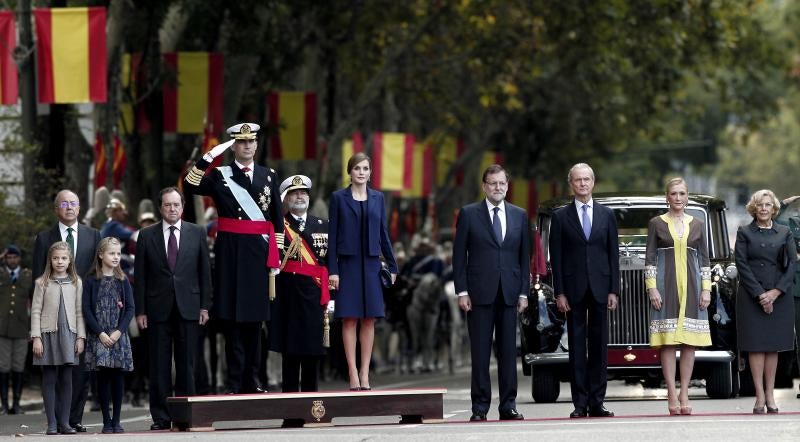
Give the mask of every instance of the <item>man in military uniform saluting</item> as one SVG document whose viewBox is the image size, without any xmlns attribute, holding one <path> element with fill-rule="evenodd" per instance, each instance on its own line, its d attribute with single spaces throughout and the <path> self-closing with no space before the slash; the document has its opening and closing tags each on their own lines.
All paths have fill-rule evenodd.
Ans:
<svg viewBox="0 0 800 442">
<path fill-rule="evenodd" d="M 222 321 L 226 339 L 226 357 L 228 372 L 228 393 L 254 393 L 265 392 L 258 383 L 261 323 L 270 319 L 270 274 L 276 274 L 280 265 L 278 249 L 282 247 L 284 224 L 279 197 L 277 176 L 274 170 L 255 164 L 254 159 L 257 148 L 256 135 L 261 126 L 253 123 L 241 123 L 228 128 L 227 133 L 234 139 L 213 148 L 197 161 L 185 178 L 187 191 L 213 198 L 218 212 L 218 235 L 214 248 L 215 258 L 214 304 L 211 316 Z M 229 165 L 207 170 L 214 159 L 229 149 L 233 150 L 234 160 Z"/>
<path fill-rule="evenodd" d="M 283 392 L 318 391 L 318 372 L 320 359 L 325 353 L 323 341 L 325 337 L 324 313 L 329 302 L 328 281 L 326 262 L 328 234 L 328 222 L 307 213 L 309 206 L 309 195 L 312 185 L 311 179 L 303 175 L 295 175 L 283 181 L 280 186 L 282 200 L 287 213 L 284 219 L 285 237 L 281 272 L 278 278 L 277 296 L 273 305 L 270 332 L 270 350 L 282 353 Z M 292 422 L 284 422 L 288 426 L 292 426 Z"/>
</svg>

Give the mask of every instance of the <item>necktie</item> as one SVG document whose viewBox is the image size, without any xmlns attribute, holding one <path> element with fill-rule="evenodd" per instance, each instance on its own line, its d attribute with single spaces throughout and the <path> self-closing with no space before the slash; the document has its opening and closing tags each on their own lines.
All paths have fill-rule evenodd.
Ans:
<svg viewBox="0 0 800 442">
<path fill-rule="evenodd" d="M 252 178 L 250 174 L 248 173 L 250 173 L 252 169 L 248 167 L 244 167 L 241 169 L 252 183 Z"/>
<path fill-rule="evenodd" d="M 18 270 L 14 270 L 16 271 L 12 271 L 11 276 L 11 284 L 15 284 L 17 280 L 17 276 Z"/>
<path fill-rule="evenodd" d="M 300 231 L 304 231 L 305 224 L 305 220 L 302 218 L 298 218 L 299 229 Z"/>
<path fill-rule="evenodd" d="M 501 222 L 498 214 L 499 212 L 499 207 L 495 207 L 492 209 L 494 213 L 492 221 L 492 225 L 495 236 L 499 244 L 503 242 Z"/>
<path fill-rule="evenodd" d="M 177 239 L 175 235 L 176 226 L 170 226 L 170 235 L 168 241 L 167 253 L 167 257 L 168 263 L 170 270 L 174 272 L 177 259 L 178 247 L 177 243 Z"/>
<path fill-rule="evenodd" d="M 66 241 L 70 248 L 71 254 L 74 258 L 75 254 L 75 248 L 74 237 L 72 233 L 74 229 L 68 226 L 67 231 Z"/>
<path fill-rule="evenodd" d="M 586 239 L 588 240 L 590 236 L 591 232 L 591 222 L 590 218 L 588 214 L 588 209 L 589 207 L 587 203 L 582 206 L 582 219 L 583 231 Z"/>
</svg>

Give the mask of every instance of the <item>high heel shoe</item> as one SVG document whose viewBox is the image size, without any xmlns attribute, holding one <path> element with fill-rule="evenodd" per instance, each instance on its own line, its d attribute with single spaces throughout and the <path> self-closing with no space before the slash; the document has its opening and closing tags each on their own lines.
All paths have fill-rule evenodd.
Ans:
<svg viewBox="0 0 800 442">
<path fill-rule="evenodd" d="M 765 405 L 761 405 L 759 406 L 754 406 L 753 409 L 753 414 L 766 414 L 766 407 Z"/>
<path fill-rule="evenodd" d="M 766 405 L 766 413 L 771 414 L 777 414 L 779 413 L 779 409 L 777 406 L 773 407 L 771 407 L 768 405 Z"/>
<path fill-rule="evenodd" d="M 689 405 L 681 405 L 680 408 L 680 414 L 683 415 L 691 415 L 692 413 L 692 407 Z"/>
<path fill-rule="evenodd" d="M 668 405 L 669 416 L 670 415 L 680 415 L 680 406 L 674 406 Z"/>
</svg>

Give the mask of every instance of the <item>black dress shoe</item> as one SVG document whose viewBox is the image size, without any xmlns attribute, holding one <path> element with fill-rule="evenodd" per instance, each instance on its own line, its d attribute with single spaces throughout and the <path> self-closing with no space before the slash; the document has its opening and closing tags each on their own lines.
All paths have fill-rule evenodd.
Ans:
<svg viewBox="0 0 800 442">
<path fill-rule="evenodd" d="M 74 428 L 70 427 L 62 427 L 58 429 L 58 433 L 64 435 L 73 435 L 77 433 L 77 432 Z"/>
<path fill-rule="evenodd" d="M 240 391 L 239 393 L 244 394 L 264 394 L 269 392 L 265 389 L 261 387 L 254 387 L 256 388 L 249 389 L 245 391 L 245 390 Z"/>
<path fill-rule="evenodd" d="M 169 430 L 171 429 L 171 422 L 154 422 L 150 427 L 151 432 L 152 431 Z"/>
<path fill-rule="evenodd" d="M 512 408 L 510 410 L 502 412 L 499 413 L 499 419 L 502 420 L 523 420 L 524 416 L 517 411 L 518 410 Z"/>
<path fill-rule="evenodd" d="M 614 413 L 613 412 L 606 409 L 605 408 L 605 407 L 601 405 L 602 406 L 596 407 L 592 407 L 589 409 L 589 413 L 588 413 L 590 417 L 613 417 Z"/>
<path fill-rule="evenodd" d="M 301 428 L 304 426 L 305 420 L 303 419 L 291 418 L 293 419 L 284 419 L 281 426 L 283 428 Z"/>
<path fill-rule="evenodd" d="M 487 420 L 486 413 L 482 413 L 476 412 L 474 413 L 473 413 L 470 419 L 471 422 L 476 422 L 485 421 Z"/>
<path fill-rule="evenodd" d="M 48 428 L 46 431 L 46 435 L 58 435 L 59 433 L 57 429 L 52 429 Z"/>
<path fill-rule="evenodd" d="M 570 418 L 584 418 L 588 416 L 587 410 L 584 408 L 575 408 L 573 412 L 571 413 L 570 414 Z"/>
<path fill-rule="evenodd" d="M 75 432 L 83 433 L 87 432 L 87 428 L 80 423 L 73 425 L 73 428 L 77 431 Z"/>
</svg>

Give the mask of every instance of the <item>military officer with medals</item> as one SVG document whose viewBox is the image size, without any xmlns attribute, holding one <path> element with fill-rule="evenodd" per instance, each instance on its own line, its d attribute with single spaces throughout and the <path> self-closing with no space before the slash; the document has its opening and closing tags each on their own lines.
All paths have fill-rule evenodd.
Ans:
<svg viewBox="0 0 800 442">
<path fill-rule="evenodd" d="M 218 235 L 214 246 L 215 258 L 214 303 L 211 317 L 220 320 L 225 332 L 228 375 L 228 394 L 266 392 L 259 384 L 258 373 L 262 322 L 270 320 L 270 296 L 274 296 L 274 277 L 280 266 L 279 250 L 282 246 L 284 225 L 278 189 L 278 178 L 274 170 L 255 164 L 254 159 L 257 148 L 256 135 L 261 126 L 254 123 L 241 123 L 226 129 L 232 140 L 214 147 L 197 161 L 185 178 L 186 190 L 193 193 L 212 197 L 218 212 Z M 230 148 L 234 155 L 234 162 L 208 170 L 212 161 Z"/>
<path fill-rule="evenodd" d="M 327 331 L 327 320 L 326 309 L 330 299 L 326 264 L 328 233 L 328 221 L 308 214 L 309 198 L 312 182 L 306 175 L 295 175 L 283 181 L 280 186 L 283 207 L 287 212 L 284 217 L 285 234 L 281 272 L 277 279 L 277 295 L 272 307 L 272 321 L 270 329 L 270 350 L 282 353 L 283 392 L 318 391 L 318 374 L 321 357 L 325 354 Z"/>
</svg>

